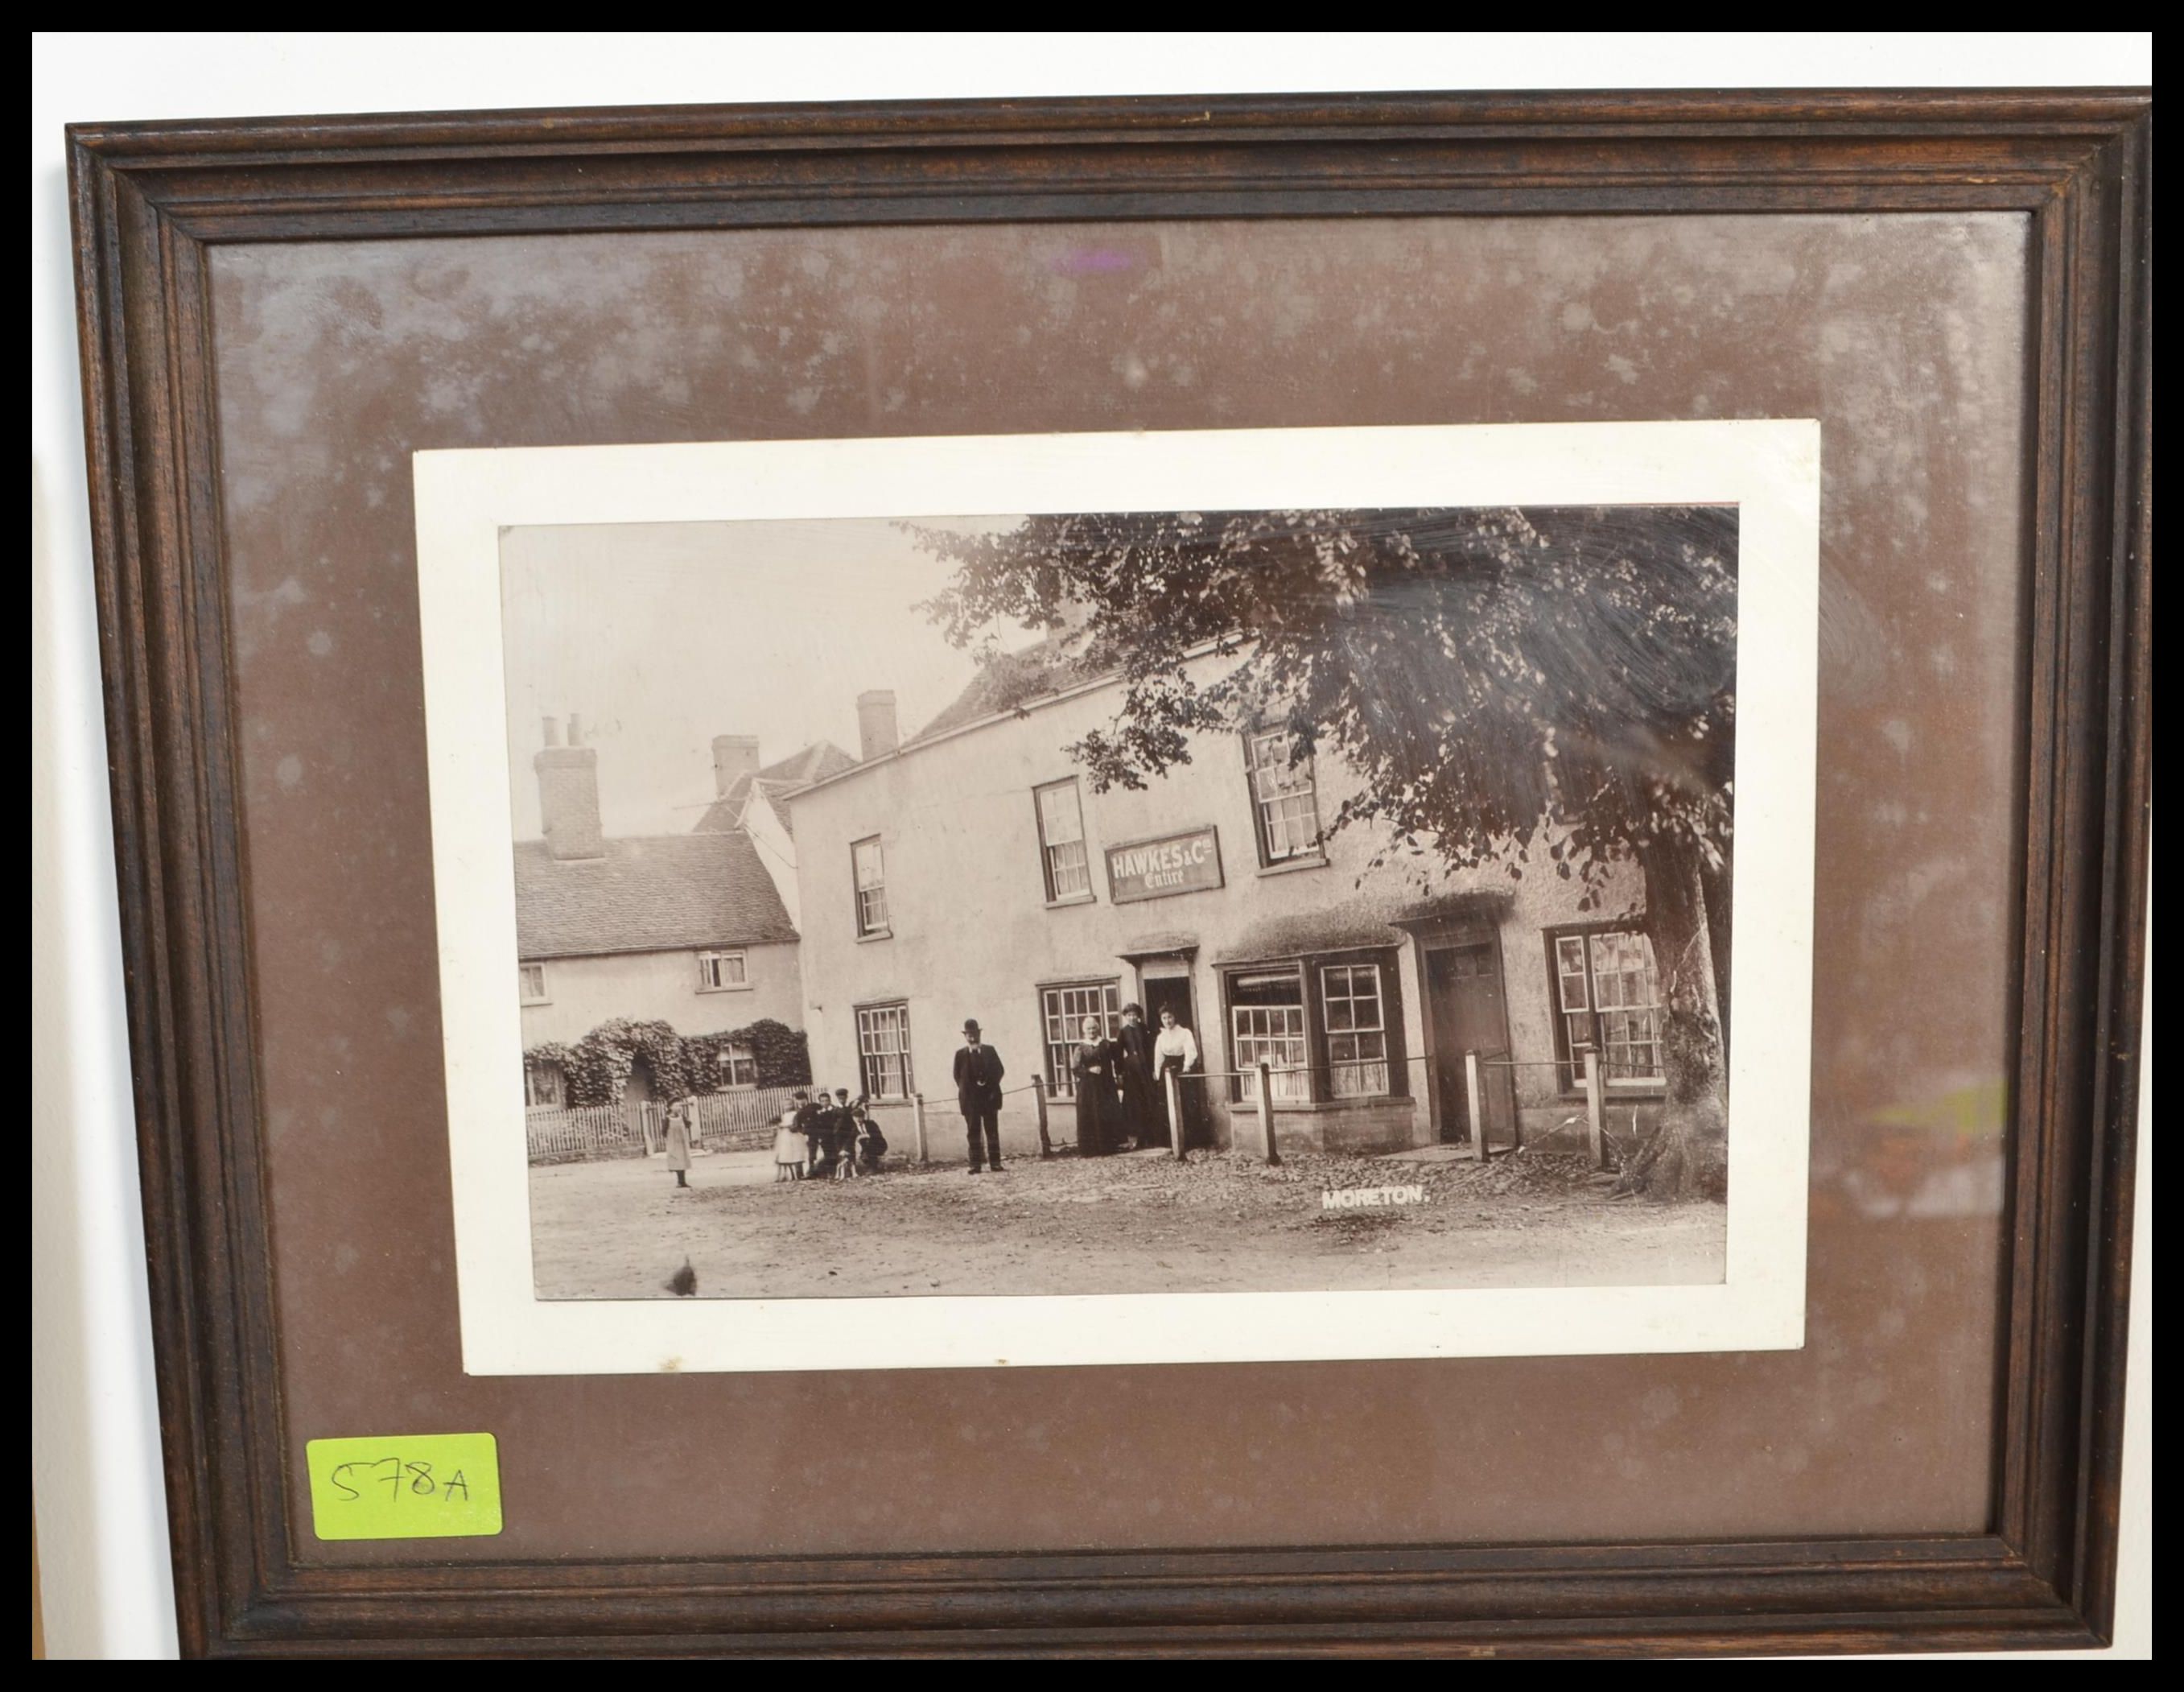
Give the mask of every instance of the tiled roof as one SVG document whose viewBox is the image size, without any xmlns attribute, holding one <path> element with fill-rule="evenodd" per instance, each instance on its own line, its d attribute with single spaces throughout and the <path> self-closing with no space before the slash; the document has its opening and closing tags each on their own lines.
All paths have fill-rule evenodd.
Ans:
<svg viewBox="0 0 2184 1692">
<path fill-rule="evenodd" d="M 693 827 L 693 833 L 722 833 L 739 829 L 754 783 L 770 801 L 777 800 L 792 789 L 786 785 L 760 778 L 744 778 L 733 785 L 727 794 L 709 804 Z M 785 811 L 777 805 L 777 811 L 787 826 Z"/>
<path fill-rule="evenodd" d="M 787 808 L 777 802 L 800 789 L 855 767 L 858 761 L 832 742 L 822 740 L 807 746 L 788 757 L 761 768 L 755 777 L 744 778 L 705 810 L 694 827 L 693 833 L 722 832 L 738 828 L 754 781 L 774 807 L 786 829 L 790 827 Z"/>
<path fill-rule="evenodd" d="M 956 699 L 911 739 L 910 744 L 920 743 L 981 719 L 1011 712 L 1087 679 L 1067 652 L 1067 637 L 1057 634 L 1017 652 L 997 654 L 983 663 L 971 682 Z"/>
<path fill-rule="evenodd" d="M 808 785 L 841 773 L 855 765 L 858 760 L 829 740 L 813 743 L 788 757 L 761 768 L 757 774 L 761 782 L 777 782 L 790 789 Z"/>
<path fill-rule="evenodd" d="M 750 838 L 737 831 L 610 840 L 599 859 L 555 860 L 543 840 L 518 841 L 514 851 L 519 953 L 525 959 L 795 942 L 799 937 Z"/>
</svg>

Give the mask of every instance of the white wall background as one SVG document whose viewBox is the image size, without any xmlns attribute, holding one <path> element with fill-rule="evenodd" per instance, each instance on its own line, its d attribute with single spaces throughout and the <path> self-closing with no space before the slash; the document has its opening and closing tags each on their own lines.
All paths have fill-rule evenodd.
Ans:
<svg viewBox="0 0 2184 1692">
<path fill-rule="evenodd" d="M 161 1658 L 176 1653 L 133 1143 L 93 608 L 61 125 L 79 120 L 608 104 L 1440 88 L 2083 86 L 2151 83 L 2151 32 L 1292 35 L 245 35 L 125 33 L 34 35 L 31 193 L 33 473 L 33 1461 L 49 1654 L 64 1658 Z M 2150 1657 L 2150 1134 L 2142 1138 L 2123 1578 L 2116 1656 Z"/>
</svg>

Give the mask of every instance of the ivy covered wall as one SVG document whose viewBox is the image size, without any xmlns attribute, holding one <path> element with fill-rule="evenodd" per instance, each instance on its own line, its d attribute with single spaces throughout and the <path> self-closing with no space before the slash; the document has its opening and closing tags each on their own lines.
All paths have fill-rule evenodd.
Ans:
<svg viewBox="0 0 2184 1692">
<path fill-rule="evenodd" d="M 756 1063 L 756 1084 L 762 1088 L 811 1084 L 811 1068 L 805 1035 L 770 1018 L 726 1032 L 683 1037 L 664 1021 L 637 1021 L 617 1018 L 604 1022 L 573 1045 L 553 1041 L 525 1050 L 525 1064 L 558 1066 L 564 1077 L 564 1103 L 574 1108 L 619 1103 L 638 1058 L 644 1058 L 657 1097 L 667 1100 L 722 1090 L 722 1053 L 731 1046 L 749 1049 Z"/>
</svg>

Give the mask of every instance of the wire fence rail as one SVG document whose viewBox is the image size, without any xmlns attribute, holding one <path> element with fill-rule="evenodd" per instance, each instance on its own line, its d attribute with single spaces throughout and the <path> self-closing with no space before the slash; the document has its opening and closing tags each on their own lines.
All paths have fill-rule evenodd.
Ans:
<svg viewBox="0 0 2184 1692">
<path fill-rule="evenodd" d="M 1511 1079 L 1518 1069 L 1547 1069 L 1581 1077 L 1586 1100 L 1585 1120 L 1589 1156 L 1596 1170 L 1611 1167 L 1611 1156 L 1624 1149 L 1605 1124 L 1605 1069 L 1596 1052 L 1582 1052 L 1574 1063 L 1564 1059 L 1517 1060 L 1499 1053 L 1463 1053 L 1464 1137 L 1475 1160 L 1488 1161 L 1500 1152 L 1524 1149 L 1523 1119 L 1511 1088 L 1490 1087 L 1490 1077 Z M 1385 1087 L 1391 1059 L 1384 1058 L 1329 1066 L 1262 1063 L 1240 1069 L 1162 1069 L 1159 1077 L 1171 1155 L 1187 1162 L 1190 1120 L 1184 1088 L 1220 1080 L 1240 1082 L 1231 1102 L 1256 1110 L 1261 1158 L 1271 1166 L 1281 1164 L 1276 1105 L 1299 1102 L 1300 1093 L 1280 1084 L 1289 1078 L 1303 1077 L 1307 1091 L 1316 1067 L 1337 1071 L 1377 1072 L 1380 1087 L 1363 1089 L 1353 1096 L 1368 1097 Z M 1000 1098 L 1031 1095 L 1036 1113 L 1040 1157 L 1054 1156 L 1050 1108 L 1074 1098 L 1043 1075 L 1028 1082 L 1000 1092 Z M 925 1096 L 911 1094 L 915 1159 L 922 1164 L 930 1160 Z M 1404 1064 L 1448 1061 L 1422 1054 L 1406 1054 Z M 1506 1128 L 1507 1148 L 1493 1145 L 1496 1125 Z"/>
</svg>

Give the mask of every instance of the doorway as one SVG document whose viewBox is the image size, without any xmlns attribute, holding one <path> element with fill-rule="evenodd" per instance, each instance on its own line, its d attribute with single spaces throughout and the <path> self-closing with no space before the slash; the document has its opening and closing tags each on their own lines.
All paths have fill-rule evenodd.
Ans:
<svg viewBox="0 0 2184 1692">
<path fill-rule="evenodd" d="M 1490 941 L 1428 951 L 1425 958 L 1429 1020 L 1441 1141 L 1477 1142 L 1476 1125 L 1472 1123 L 1464 1055 L 1475 1051 L 1481 1059 L 1481 1103 L 1488 1130 L 1513 1121 L 1514 1092 L 1508 1059 L 1506 1007 L 1497 949 Z"/>
<path fill-rule="evenodd" d="M 1149 970 L 1141 974 L 1141 1000 L 1145 1014 L 1146 1025 L 1156 1040 L 1161 1031 L 1162 1010 L 1173 1010 L 1179 1024 L 1191 1031 L 1196 1040 L 1202 1065 L 1210 1060 L 1206 1032 L 1199 1026 L 1195 1010 L 1195 997 L 1191 978 L 1187 973 L 1151 974 Z M 1141 1145 L 1167 1147 L 1170 1141 L 1164 1108 L 1145 1128 Z M 1203 1081 L 1186 1084 L 1185 1104 L 1187 1117 L 1195 1101 L 1188 1096 L 1190 1091 L 1204 1086 Z"/>
<path fill-rule="evenodd" d="M 628 1136 L 642 1143 L 648 1155 L 659 1148 L 659 1112 L 655 1104 L 659 1092 L 649 1061 L 643 1053 L 636 1053 L 623 1087 L 622 1107 Z"/>
</svg>

